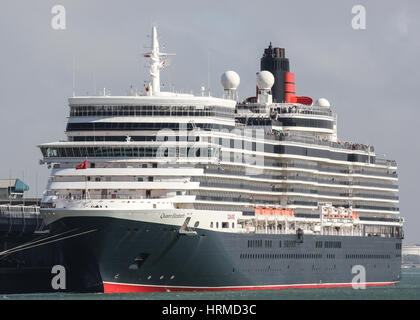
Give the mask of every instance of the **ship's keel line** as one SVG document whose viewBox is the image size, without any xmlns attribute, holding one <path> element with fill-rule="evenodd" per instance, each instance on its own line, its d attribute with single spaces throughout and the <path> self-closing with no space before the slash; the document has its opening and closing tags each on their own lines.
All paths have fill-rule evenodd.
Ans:
<svg viewBox="0 0 420 320">
<path fill-rule="evenodd" d="M 305 284 L 270 285 L 258 286 L 241 286 L 219 287 L 198 287 L 176 286 L 159 286 L 135 284 L 130 284 L 110 282 L 103 282 L 104 293 L 122 293 L 145 292 L 161 292 L 184 291 L 225 291 L 248 290 L 269 290 L 292 289 L 301 289 L 324 288 L 345 287 L 360 286 L 358 287 L 367 286 L 382 286 L 393 285 L 397 283 L 396 281 L 392 282 L 370 282 L 353 284 L 355 283 L 327 283 Z"/>
</svg>

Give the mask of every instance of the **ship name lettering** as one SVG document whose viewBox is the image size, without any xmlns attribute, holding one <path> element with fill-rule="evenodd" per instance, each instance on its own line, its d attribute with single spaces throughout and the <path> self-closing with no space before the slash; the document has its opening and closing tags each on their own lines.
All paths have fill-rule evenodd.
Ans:
<svg viewBox="0 0 420 320">
<path fill-rule="evenodd" d="M 185 214 L 166 214 L 162 213 L 160 217 L 161 219 L 165 219 L 170 218 L 175 219 L 184 218 L 185 216 Z"/>
</svg>

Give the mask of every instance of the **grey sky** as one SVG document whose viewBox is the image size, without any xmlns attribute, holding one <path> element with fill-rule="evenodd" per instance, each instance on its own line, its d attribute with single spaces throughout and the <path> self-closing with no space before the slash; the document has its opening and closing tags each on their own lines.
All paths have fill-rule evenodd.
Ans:
<svg viewBox="0 0 420 320">
<path fill-rule="evenodd" d="M 420 218 L 418 214 L 420 141 L 418 132 L 420 113 L 417 95 L 419 91 L 420 23 L 420 2 L 416 1 L 287 1 L 219 1 L 215 4 L 205 1 L 145 1 L 40 1 L 2 0 L 0 7 L 0 135 L 2 150 L 0 161 L 0 177 L 22 177 L 32 187 L 28 195 L 42 194 L 49 171 L 37 164 L 41 155 L 36 145 L 65 138 L 64 131 L 68 114 L 67 99 L 72 94 L 72 74 L 73 56 L 76 63 L 76 94 L 83 95 L 105 87 L 114 95 L 125 95 L 131 85 L 142 88 L 148 74 L 141 54 L 150 41 L 148 37 L 153 22 L 157 24 L 160 40 L 168 52 L 175 52 L 170 65 L 162 74 L 163 82 L 179 90 L 199 92 L 201 85 L 207 86 L 208 70 L 210 70 L 210 88 L 214 95 L 221 96 L 220 75 L 227 70 L 235 70 L 242 77 L 239 92 L 241 99 L 253 95 L 255 91 L 255 76 L 263 50 L 271 40 L 274 46 L 284 47 L 291 64 L 291 71 L 295 72 L 297 95 L 329 98 L 338 114 L 339 139 L 375 145 L 378 154 L 398 161 L 400 180 L 400 210 L 405 219 L 406 244 L 420 242 Z M 352 7 L 357 4 L 365 5 L 367 13 L 367 29 L 356 31 L 351 28 Z M 67 29 L 59 31 L 51 29 L 51 8 L 57 4 L 65 5 Z"/>
</svg>

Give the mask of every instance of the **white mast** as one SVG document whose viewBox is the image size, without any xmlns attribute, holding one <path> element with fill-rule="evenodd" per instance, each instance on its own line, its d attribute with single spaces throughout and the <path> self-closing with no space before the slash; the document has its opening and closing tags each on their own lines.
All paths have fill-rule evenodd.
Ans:
<svg viewBox="0 0 420 320">
<path fill-rule="evenodd" d="M 153 26 L 152 31 L 151 48 L 151 52 L 144 54 L 144 57 L 150 58 L 150 80 L 148 90 L 148 95 L 158 95 L 160 91 L 160 69 L 166 65 L 166 60 L 160 61 L 160 57 L 165 57 L 169 55 L 173 55 L 175 54 L 163 53 L 159 52 L 159 44 L 157 36 L 157 31 L 155 26 Z"/>
</svg>

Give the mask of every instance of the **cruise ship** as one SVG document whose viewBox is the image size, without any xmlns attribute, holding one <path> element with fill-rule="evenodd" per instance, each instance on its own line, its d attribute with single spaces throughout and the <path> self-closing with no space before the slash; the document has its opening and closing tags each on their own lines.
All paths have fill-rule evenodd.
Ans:
<svg viewBox="0 0 420 320">
<path fill-rule="evenodd" d="M 399 215 L 397 162 L 378 157 L 373 146 L 342 141 L 337 136 L 337 118 L 328 100 L 295 95 L 295 79 L 283 49 L 268 45 L 261 59 L 261 70 L 256 73 L 256 95 L 240 101 L 238 96 L 239 74 L 229 70 L 221 76 L 221 98 L 214 97 L 203 87 L 198 95 L 161 91 L 160 73 L 169 54 L 160 52 L 156 27 L 152 27 L 151 50 L 143 55 L 150 61 L 150 80 L 142 92 L 136 91 L 126 96 L 112 96 L 105 90 L 100 96 L 74 96 L 69 98 L 69 115 L 66 130 L 67 140 L 39 145 L 43 158 L 41 162 L 52 169 L 41 204 L 41 213 L 52 234 L 75 235 L 60 243 L 64 263 L 79 270 L 97 270 L 104 292 L 134 292 L 204 290 L 243 290 L 329 287 L 363 285 L 392 285 L 400 280 L 403 218 Z"/>
</svg>

